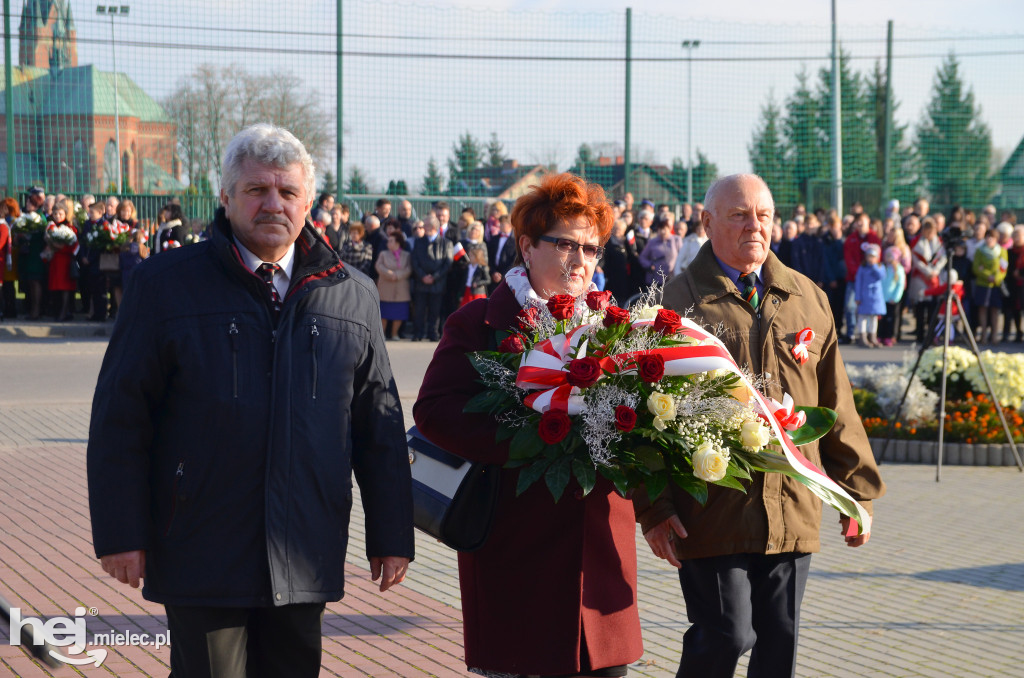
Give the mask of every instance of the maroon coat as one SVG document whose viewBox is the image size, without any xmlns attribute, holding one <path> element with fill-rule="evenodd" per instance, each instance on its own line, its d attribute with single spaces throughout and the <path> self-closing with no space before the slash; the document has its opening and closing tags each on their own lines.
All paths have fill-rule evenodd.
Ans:
<svg viewBox="0 0 1024 678">
<path fill-rule="evenodd" d="M 559 503 L 554 502 L 543 480 L 515 498 L 518 469 L 504 469 L 494 527 L 485 546 L 476 552 L 459 554 L 466 661 L 469 667 L 524 674 L 564 674 L 632 663 L 643 653 L 636 594 L 635 520 L 631 503 L 617 494 L 610 482 L 600 477 L 591 494 L 583 499 L 579 485 L 572 479 Z M 483 388 L 465 353 L 488 348 L 494 332 L 511 329 L 521 308 L 504 281 L 489 299 L 474 301 L 450 315 L 413 410 L 417 427 L 434 443 L 465 458 L 502 465 L 508 458 L 508 442 L 495 443 L 496 423 L 489 415 L 463 413 L 464 404 Z"/>
</svg>

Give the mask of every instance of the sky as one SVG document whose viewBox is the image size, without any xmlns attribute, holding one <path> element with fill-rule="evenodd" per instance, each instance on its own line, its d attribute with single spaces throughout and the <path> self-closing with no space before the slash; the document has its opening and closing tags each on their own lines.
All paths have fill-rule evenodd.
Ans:
<svg viewBox="0 0 1024 678">
<path fill-rule="evenodd" d="M 402 0 L 344 0 L 344 166 L 359 166 L 377 191 L 399 178 L 418 189 L 431 156 L 443 168 L 458 135 L 469 132 L 483 141 L 497 134 L 506 154 L 523 164 L 552 163 L 567 169 L 581 143 L 621 147 L 624 125 L 624 3 L 607 0 Z M 687 155 L 687 119 L 692 117 L 691 149 L 704 151 L 724 172 L 749 170 L 747 146 L 768 97 L 781 104 L 795 87 L 797 73 L 804 69 L 813 84 L 828 65 L 830 0 L 721 0 L 714 2 L 646 0 L 633 2 L 634 59 L 633 73 L 632 144 L 640 159 L 665 164 Z M 895 20 L 894 75 L 898 122 L 914 126 L 923 115 L 938 64 L 952 50 L 961 56 L 963 78 L 975 93 L 999 156 L 1009 155 L 1024 134 L 1024 0 L 921 1 L 838 0 L 840 37 L 856 69 L 866 74 L 885 53 L 886 20 Z M 134 0 L 131 17 L 115 23 L 118 66 L 159 101 L 203 62 L 262 72 L 287 72 L 316 94 L 333 117 L 335 109 L 334 0 L 291 0 L 287 3 L 254 3 L 247 0 Z M 70 0 L 78 28 L 80 61 L 111 69 L 110 24 L 95 17 L 95 2 Z M 679 41 L 688 37 L 702 40 L 688 72 Z M 334 167 L 333 154 L 320 165 Z"/>
</svg>

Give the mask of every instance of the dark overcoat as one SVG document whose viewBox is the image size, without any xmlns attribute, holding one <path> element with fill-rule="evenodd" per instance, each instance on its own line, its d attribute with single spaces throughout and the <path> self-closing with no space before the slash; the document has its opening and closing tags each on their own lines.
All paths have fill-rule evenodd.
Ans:
<svg viewBox="0 0 1024 678">
<path fill-rule="evenodd" d="M 268 286 L 244 265 L 220 208 L 207 241 L 172 250 L 139 264 L 125 295 L 100 372 L 92 412 L 87 459 L 93 537 L 96 556 L 146 550 L 145 599 L 165 604 L 246 607 L 337 601 L 342 597 L 354 471 L 365 511 L 367 557 L 413 556 L 411 483 L 401 407 L 384 344 L 376 288 L 368 278 L 344 265 L 308 221 L 297 241 L 292 281 L 278 321 L 274 322 Z"/>
</svg>

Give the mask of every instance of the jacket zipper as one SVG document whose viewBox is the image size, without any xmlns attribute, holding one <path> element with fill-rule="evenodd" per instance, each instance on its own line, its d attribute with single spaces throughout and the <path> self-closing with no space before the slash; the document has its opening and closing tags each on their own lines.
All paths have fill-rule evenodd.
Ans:
<svg viewBox="0 0 1024 678">
<path fill-rule="evenodd" d="M 183 475 L 183 468 L 184 462 L 180 461 L 177 468 L 172 488 L 172 502 L 170 515 L 165 529 L 164 536 L 169 536 L 176 514 L 178 499 L 178 492 L 180 480 Z"/>
<path fill-rule="evenodd" d="M 312 395 L 313 401 L 317 399 L 318 372 L 317 347 L 317 338 L 319 334 L 316 317 L 312 319 L 311 338 L 311 348 L 313 364 L 313 382 Z"/>
<path fill-rule="evenodd" d="M 229 330 L 229 337 L 231 342 L 233 377 L 233 398 L 238 399 L 238 368 L 237 363 L 238 347 L 238 343 L 237 339 L 239 332 L 236 322 L 232 321 Z"/>
</svg>

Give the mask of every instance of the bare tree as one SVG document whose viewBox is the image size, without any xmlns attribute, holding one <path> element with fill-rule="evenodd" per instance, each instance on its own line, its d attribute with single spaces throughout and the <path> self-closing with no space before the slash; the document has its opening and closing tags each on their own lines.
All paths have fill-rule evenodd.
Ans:
<svg viewBox="0 0 1024 678">
<path fill-rule="evenodd" d="M 191 185 L 205 192 L 211 178 L 219 188 L 222 157 L 226 144 L 240 129 L 258 122 L 266 122 L 287 128 L 301 140 L 317 162 L 323 162 L 330 148 L 331 119 L 314 92 L 308 90 L 302 81 L 289 72 L 252 73 L 237 65 L 220 67 L 204 63 L 179 82 L 174 92 L 164 100 L 164 107 L 178 126 L 178 152 L 185 164 Z"/>
</svg>

